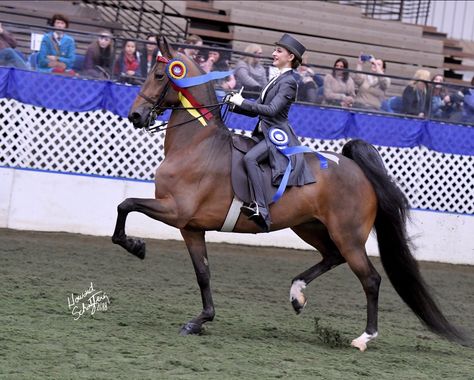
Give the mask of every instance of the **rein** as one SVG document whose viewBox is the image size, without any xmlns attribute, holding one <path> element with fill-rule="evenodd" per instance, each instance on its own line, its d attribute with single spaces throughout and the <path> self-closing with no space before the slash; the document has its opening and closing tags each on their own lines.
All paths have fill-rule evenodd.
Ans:
<svg viewBox="0 0 474 380">
<path fill-rule="evenodd" d="M 156 101 L 140 91 L 138 95 L 152 106 L 146 125 L 144 128 L 147 132 L 153 133 L 163 131 L 190 123 L 197 120 L 204 126 L 208 125 L 204 119 L 209 120 L 213 118 L 213 112 L 217 109 L 221 110 L 222 106 L 226 104 L 226 101 L 204 105 L 198 103 L 185 87 L 202 84 L 214 79 L 218 79 L 229 75 L 232 72 L 214 72 L 198 76 L 199 77 L 184 78 L 187 71 L 185 64 L 179 60 L 170 60 L 161 56 L 157 56 L 157 62 L 162 62 L 167 64 L 165 71 L 169 80 L 166 84 L 164 89 Z M 156 120 L 156 118 L 168 109 L 175 110 L 187 110 L 193 117 L 190 119 L 172 126 L 168 126 L 168 122 L 164 122 L 156 126 L 152 126 Z M 163 106 L 162 104 L 169 89 L 170 85 L 178 92 L 178 97 L 184 106 Z M 227 114 L 228 109 L 225 109 L 223 119 Z"/>
</svg>

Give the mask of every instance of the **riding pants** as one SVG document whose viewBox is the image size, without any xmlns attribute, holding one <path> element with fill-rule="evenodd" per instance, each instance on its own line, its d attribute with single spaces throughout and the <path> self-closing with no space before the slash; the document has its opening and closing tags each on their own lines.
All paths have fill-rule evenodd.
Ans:
<svg viewBox="0 0 474 380">
<path fill-rule="evenodd" d="M 252 197 L 258 205 L 260 213 L 267 223 L 268 225 L 269 221 L 267 206 L 265 199 L 262 170 L 258 164 L 269 158 L 269 150 L 265 140 L 262 140 L 244 155 L 244 159 L 243 157 L 245 167 L 250 181 L 250 192 Z"/>
</svg>

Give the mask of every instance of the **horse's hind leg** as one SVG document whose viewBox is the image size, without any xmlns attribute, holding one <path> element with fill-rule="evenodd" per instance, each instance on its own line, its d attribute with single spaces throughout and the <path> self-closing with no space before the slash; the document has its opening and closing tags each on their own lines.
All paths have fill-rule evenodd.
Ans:
<svg viewBox="0 0 474 380">
<path fill-rule="evenodd" d="M 358 278 L 361 283 L 366 295 L 367 305 L 367 324 L 364 333 L 352 341 L 352 346 L 356 347 L 363 352 L 367 347 L 367 343 L 371 340 L 376 338 L 378 334 L 378 304 L 379 288 L 381 280 L 380 276 L 370 261 L 365 250 L 365 240 L 357 236 L 357 228 L 353 234 L 333 234 L 334 241 L 339 248 L 341 253 L 351 269 Z"/>
<path fill-rule="evenodd" d="M 325 226 L 318 222 L 313 222 L 291 228 L 297 235 L 307 243 L 316 248 L 322 256 L 322 260 L 318 263 L 295 277 L 292 281 L 290 293 L 290 301 L 294 309 L 297 314 L 301 313 L 306 304 L 307 300 L 302 290 L 312 281 L 329 270 L 345 262 L 338 249 L 331 239 Z"/>
<path fill-rule="evenodd" d="M 202 330 L 202 326 L 205 322 L 212 321 L 215 315 L 210 284 L 210 271 L 207 257 L 207 253 L 204 236 L 204 231 L 194 231 L 180 230 L 186 244 L 192 260 L 201 294 L 203 309 L 199 315 L 188 322 L 181 328 L 180 335 L 199 334 Z"/>
</svg>

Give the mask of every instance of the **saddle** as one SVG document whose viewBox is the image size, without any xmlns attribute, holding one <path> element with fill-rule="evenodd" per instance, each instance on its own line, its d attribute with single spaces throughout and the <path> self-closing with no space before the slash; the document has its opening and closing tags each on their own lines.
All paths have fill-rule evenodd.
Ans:
<svg viewBox="0 0 474 380">
<path fill-rule="evenodd" d="M 243 157 L 257 142 L 250 137 L 239 135 L 233 135 L 232 138 L 231 178 L 233 190 L 236 197 L 245 203 L 251 203 L 253 200 L 250 193 L 250 185 L 243 161 Z M 260 166 L 263 176 L 263 183 L 267 205 L 271 203 L 272 199 L 278 188 L 272 184 L 271 169 L 268 162 L 262 162 Z"/>
</svg>

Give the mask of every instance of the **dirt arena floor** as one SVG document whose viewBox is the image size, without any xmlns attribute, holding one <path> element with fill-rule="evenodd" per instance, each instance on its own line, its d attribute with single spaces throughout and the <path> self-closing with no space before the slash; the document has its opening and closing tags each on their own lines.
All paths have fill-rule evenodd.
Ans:
<svg viewBox="0 0 474 380">
<path fill-rule="evenodd" d="M 474 349 L 450 343 L 428 332 L 395 293 L 377 259 L 372 259 L 383 278 L 380 297 L 379 336 L 364 353 L 350 347 L 348 342 L 363 333 L 366 312 L 365 299 L 360 283 L 344 264 L 314 281 L 306 290 L 308 304 L 303 313 L 296 317 L 289 302 L 289 286 L 292 278 L 319 260 L 318 254 L 306 251 L 218 244 L 208 244 L 216 317 L 201 336 L 179 337 L 179 327 L 201 311 L 201 301 L 191 262 L 182 241 L 147 240 L 147 257 L 143 262 L 111 243 L 110 238 L 61 233 L 47 233 L 0 229 L 0 379 L 337 379 L 444 379 L 474 379 Z M 424 262 L 420 264 L 424 276 L 449 319 L 474 337 L 474 267 Z"/>
</svg>

